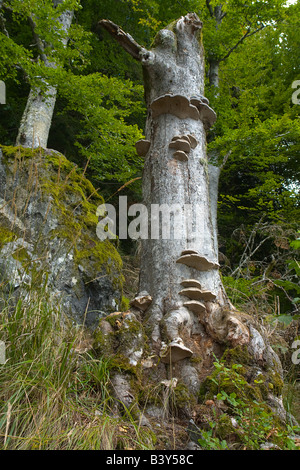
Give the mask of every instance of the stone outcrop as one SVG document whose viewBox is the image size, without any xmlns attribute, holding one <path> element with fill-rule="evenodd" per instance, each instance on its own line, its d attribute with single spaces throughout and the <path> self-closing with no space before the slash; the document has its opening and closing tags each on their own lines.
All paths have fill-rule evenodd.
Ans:
<svg viewBox="0 0 300 470">
<path fill-rule="evenodd" d="M 122 296 L 121 258 L 111 242 L 99 240 L 96 235 L 97 218 L 96 209 L 104 201 L 89 181 L 60 153 L 50 150 L 33 150 L 21 148 L 3 147 L 0 154 L 0 283 L 4 283 L 8 297 L 17 297 L 32 289 L 44 287 L 61 306 L 63 312 L 69 315 L 78 324 L 84 323 L 90 327 L 97 326 L 100 318 L 119 308 Z"/>
</svg>

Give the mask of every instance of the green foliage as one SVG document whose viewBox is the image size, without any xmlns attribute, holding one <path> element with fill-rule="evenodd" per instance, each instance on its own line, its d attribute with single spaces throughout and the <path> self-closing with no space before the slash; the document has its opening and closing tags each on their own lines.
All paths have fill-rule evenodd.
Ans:
<svg viewBox="0 0 300 470">
<path fill-rule="evenodd" d="M 249 384 L 245 378 L 244 373 L 244 365 L 233 362 L 230 366 L 224 361 L 217 360 L 214 362 L 215 370 L 210 379 L 217 391 L 215 399 L 222 403 L 227 412 L 209 423 L 211 429 L 208 431 L 201 431 L 203 438 L 199 441 L 200 445 L 208 449 L 227 449 L 228 444 L 224 437 L 229 438 L 230 434 L 234 434 L 234 440 L 240 447 L 244 446 L 247 450 L 259 450 L 264 442 L 270 442 L 278 446 L 282 449 L 297 449 L 291 437 L 297 428 L 286 427 L 282 425 L 267 405 L 259 397 L 261 393 L 256 393 L 260 386 L 264 385 L 265 381 L 264 376 L 258 376 L 254 381 L 251 391 Z M 230 417 L 234 418 L 236 424 L 233 426 Z M 225 420 L 227 423 L 227 432 L 224 426 Z"/>
<path fill-rule="evenodd" d="M 220 73 L 220 87 L 218 96 L 212 99 L 218 115 L 218 120 L 214 130 L 214 137 L 210 144 L 211 151 L 217 151 L 220 163 L 227 153 L 231 152 L 221 176 L 220 192 L 221 196 L 219 209 L 221 220 L 229 218 L 238 225 L 241 220 L 247 218 L 249 224 L 258 220 L 262 213 L 267 213 L 270 220 L 299 220 L 299 144 L 300 138 L 299 107 L 292 104 L 292 83 L 299 77 L 299 64 L 294 64 L 300 42 L 300 36 L 295 32 L 299 30 L 299 5 L 295 5 L 281 12 L 286 21 L 269 24 L 262 31 L 247 39 L 246 43 L 229 56 L 226 62 L 221 64 Z"/>
<path fill-rule="evenodd" d="M 247 302 L 251 301 L 255 302 L 256 297 L 260 299 L 264 295 L 266 291 L 266 287 L 259 284 L 254 284 L 258 279 L 256 276 L 251 279 L 246 279 L 241 277 L 237 278 L 230 276 L 223 276 L 222 280 L 227 293 L 229 297 L 233 304 L 237 306 L 238 308 L 242 308 Z"/>
<path fill-rule="evenodd" d="M 209 425 L 211 429 L 207 431 L 208 430 L 202 430 L 201 432 L 202 438 L 198 440 L 200 446 L 205 450 L 228 450 L 228 446 L 226 440 L 220 440 L 220 438 L 214 436 L 215 432 L 216 424 L 216 422 L 210 422 Z"/>
<path fill-rule="evenodd" d="M 135 86 L 128 80 L 124 82 L 116 78 L 108 78 L 99 73 L 82 76 L 65 74 L 60 81 L 59 95 L 64 101 L 64 108 L 61 115 L 66 119 L 70 115 L 75 114 L 77 122 L 76 126 L 75 143 L 79 150 L 79 161 L 89 161 L 89 173 L 97 184 L 104 180 L 113 180 L 123 183 L 140 174 L 142 167 L 142 159 L 137 155 L 134 144 L 142 137 L 142 133 L 138 126 L 129 122 L 131 115 L 142 112 L 141 102 L 142 90 L 140 86 Z"/>
</svg>

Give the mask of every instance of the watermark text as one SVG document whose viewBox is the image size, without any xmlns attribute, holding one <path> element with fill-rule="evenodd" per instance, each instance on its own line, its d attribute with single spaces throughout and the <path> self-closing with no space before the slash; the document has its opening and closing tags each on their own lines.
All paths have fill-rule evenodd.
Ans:
<svg viewBox="0 0 300 470">
<path fill-rule="evenodd" d="M 300 80 L 295 80 L 292 84 L 292 88 L 297 90 L 292 94 L 292 103 L 298 105 L 300 105 Z"/>
<path fill-rule="evenodd" d="M 0 80 L 0 104 L 6 104 L 6 86 L 4 82 Z"/>
<path fill-rule="evenodd" d="M 6 347 L 4 342 L 2 341 L 0 341 L 0 364 L 5 364 L 6 360 Z"/>
<path fill-rule="evenodd" d="M 96 214 L 99 218 L 96 230 L 97 235 L 100 240 L 120 238 L 124 240 L 129 238 L 135 240 L 140 239 L 144 240 L 148 239 L 155 240 L 173 240 L 188 239 L 192 236 L 198 233 L 203 233 L 208 223 L 205 219 L 203 206 L 199 204 L 192 205 L 188 204 L 181 205 L 177 203 L 171 204 L 151 204 L 149 208 L 143 204 L 134 204 L 128 207 L 127 204 L 127 196 L 119 196 L 118 217 L 116 208 L 110 204 L 102 204 L 97 209 Z"/>
<path fill-rule="evenodd" d="M 296 340 L 292 343 L 292 348 L 295 349 L 297 349 L 293 352 L 292 357 L 292 363 L 296 365 L 300 364 L 300 339 Z"/>
</svg>

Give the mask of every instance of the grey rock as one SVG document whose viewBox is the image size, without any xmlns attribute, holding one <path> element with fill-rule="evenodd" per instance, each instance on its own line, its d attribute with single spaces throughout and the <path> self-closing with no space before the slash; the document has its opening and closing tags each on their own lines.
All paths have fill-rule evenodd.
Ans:
<svg viewBox="0 0 300 470">
<path fill-rule="evenodd" d="M 202 450 L 200 446 L 194 442 L 192 441 L 191 441 L 187 444 L 186 449 L 187 450 L 192 450 L 190 451 L 198 450 Z"/>
<path fill-rule="evenodd" d="M 75 323 L 83 324 L 93 329 L 102 317 L 118 309 L 121 299 L 122 283 L 120 270 L 121 262 L 120 256 L 109 241 L 101 242 L 96 235 L 97 218 L 93 225 L 89 220 L 96 215 L 95 203 L 88 206 L 87 201 L 89 195 L 84 192 L 92 189 L 89 182 L 76 173 L 74 166 L 62 155 L 48 151 L 40 155 L 25 156 L 20 159 L 3 155 L 1 150 L 0 155 L 0 229 L 7 231 L 11 236 L 0 244 L 0 280 L 7 286 L 8 290 L 17 289 L 20 296 L 25 296 L 28 286 L 39 288 L 47 280 L 47 289 L 57 301 L 63 312 L 71 317 Z M 55 159 L 62 161 L 59 177 Z"/>
<path fill-rule="evenodd" d="M 198 445 L 198 441 L 203 438 L 200 428 L 198 428 L 198 427 L 193 420 L 194 419 L 190 419 L 187 429 L 188 430 L 186 430 L 191 440 L 192 441 Z"/>
</svg>

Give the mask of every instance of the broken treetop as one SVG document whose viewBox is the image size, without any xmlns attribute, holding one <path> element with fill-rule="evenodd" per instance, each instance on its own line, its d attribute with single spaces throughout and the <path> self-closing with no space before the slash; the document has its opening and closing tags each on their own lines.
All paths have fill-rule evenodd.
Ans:
<svg viewBox="0 0 300 470">
<path fill-rule="evenodd" d="M 149 50 L 140 45 L 128 34 L 123 31 L 119 26 L 108 20 L 103 20 L 99 22 L 119 43 L 133 58 L 141 62 L 144 68 L 146 75 L 145 83 L 148 83 L 145 92 L 146 101 L 149 106 L 156 99 L 164 95 L 181 95 L 189 99 L 192 97 L 202 97 L 204 90 L 204 56 L 200 32 L 203 24 L 195 13 L 190 13 L 183 17 L 158 32 L 154 41 L 153 47 Z M 155 88 L 151 85 L 155 82 Z"/>
</svg>

